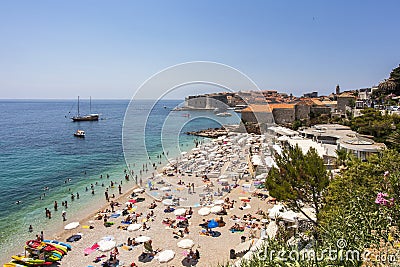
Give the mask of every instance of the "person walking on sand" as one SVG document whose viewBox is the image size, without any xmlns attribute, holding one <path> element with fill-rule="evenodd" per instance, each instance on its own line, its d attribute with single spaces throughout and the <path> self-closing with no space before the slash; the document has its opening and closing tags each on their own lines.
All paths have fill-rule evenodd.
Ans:
<svg viewBox="0 0 400 267">
<path fill-rule="evenodd" d="M 122 194 L 122 189 L 121 185 L 118 186 L 119 194 Z"/>
</svg>

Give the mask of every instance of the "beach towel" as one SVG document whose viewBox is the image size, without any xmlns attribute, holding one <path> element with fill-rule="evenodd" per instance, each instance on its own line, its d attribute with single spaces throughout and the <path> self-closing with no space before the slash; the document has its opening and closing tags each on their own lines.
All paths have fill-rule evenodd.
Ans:
<svg viewBox="0 0 400 267">
<path fill-rule="evenodd" d="M 96 242 L 94 245 L 90 247 L 85 249 L 84 251 L 84 255 L 86 256 L 90 254 L 99 248 L 99 246 Z"/>
<path fill-rule="evenodd" d="M 104 223 L 104 226 L 106 227 L 110 227 L 115 224 L 114 223 L 114 222 L 108 222 Z"/>
<path fill-rule="evenodd" d="M 124 245 L 121 247 L 121 248 L 127 251 L 133 250 L 132 249 L 132 247 Z"/>
<path fill-rule="evenodd" d="M 81 239 L 82 235 L 73 235 L 66 239 L 67 242 L 73 242 L 77 241 Z"/>
</svg>

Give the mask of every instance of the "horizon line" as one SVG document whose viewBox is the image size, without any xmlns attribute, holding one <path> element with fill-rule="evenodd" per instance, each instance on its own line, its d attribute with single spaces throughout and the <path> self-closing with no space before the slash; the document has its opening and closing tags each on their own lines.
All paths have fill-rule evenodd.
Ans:
<svg viewBox="0 0 400 267">
<path fill-rule="evenodd" d="M 0 101 L 7 100 L 5 101 L 18 100 L 72 100 L 76 101 L 76 98 L 0 98 Z M 97 98 L 93 99 L 92 97 L 92 100 L 117 100 L 126 101 L 130 101 L 133 99 L 123 98 Z M 135 99 L 138 100 L 157 100 L 159 99 L 147 98 L 143 98 L 139 99 Z M 185 100 L 183 99 L 174 99 L 170 98 L 172 99 L 161 99 L 164 100 Z M 79 99 L 84 101 L 86 100 L 84 99 Z M 88 99 L 87 99 L 88 101 L 90 100 Z"/>
</svg>

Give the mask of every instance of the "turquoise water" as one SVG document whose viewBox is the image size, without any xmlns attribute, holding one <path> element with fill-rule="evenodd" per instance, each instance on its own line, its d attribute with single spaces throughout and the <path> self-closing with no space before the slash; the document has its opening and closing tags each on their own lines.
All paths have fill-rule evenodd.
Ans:
<svg viewBox="0 0 400 267">
<path fill-rule="evenodd" d="M 101 120 L 94 122 L 73 122 L 68 118 L 75 113 L 76 101 L 56 101 L 0 100 L 0 124 L 0 181 L 2 192 L 0 196 L 0 263 L 8 261 L 11 254 L 22 251 L 25 240 L 34 238 L 42 230 L 49 235 L 61 230 L 63 226 L 61 215 L 62 209 L 67 211 L 67 223 L 72 221 L 105 204 L 102 183 L 109 186 L 110 180 L 123 183 L 122 187 L 124 192 L 135 184 L 132 178 L 128 184 L 124 178 L 124 169 L 127 169 L 122 142 L 122 130 L 125 112 L 129 102 L 124 100 L 104 100 L 92 101 L 93 112 L 100 112 Z M 184 132 L 238 122 L 238 118 L 234 116 L 226 118 L 217 118 L 210 111 L 173 112 L 172 109 L 182 101 L 164 100 L 153 106 L 153 101 L 138 101 L 131 104 L 130 113 L 129 126 L 131 137 L 127 161 L 133 171 L 137 174 L 144 164 L 156 162 L 156 156 L 164 152 L 170 158 L 178 156 L 181 151 L 192 149 L 195 137 L 184 134 Z M 86 130 L 86 138 L 80 139 L 72 135 L 78 129 Z M 81 101 L 81 113 L 89 112 L 89 102 Z M 45 218 L 45 207 L 52 211 L 52 219 Z M 80 199 L 71 200 L 70 195 L 80 193 Z M 61 202 L 68 200 L 68 210 L 61 206 Z M 160 165 L 157 159 L 157 167 L 165 164 L 167 160 L 164 156 Z M 59 205 L 58 211 L 54 211 L 53 206 L 55 200 Z M 91 195 L 90 184 L 94 185 L 95 195 Z M 34 230 L 31 234 L 28 230 L 30 224 Z M 146 120 L 145 130 L 140 124 Z M 149 118 L 145 112 L 151 109 Z M 190 117 L 182 116 L 190 112 Z M 105 178 L 107 174 L 111 175 L 109 179 Z M 17 206 L 16 201 L 22 201 Z M 87 186 L 89 191 L 84 190 Z"/>
</svg>

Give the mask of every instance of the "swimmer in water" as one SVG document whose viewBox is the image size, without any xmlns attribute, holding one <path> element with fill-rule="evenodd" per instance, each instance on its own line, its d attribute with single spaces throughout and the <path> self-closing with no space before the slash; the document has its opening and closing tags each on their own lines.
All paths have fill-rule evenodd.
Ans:
<svg viewBox="0 0 400 267">
<path fill-rule="evenodd" d="M 23 202 L 19 200 L 14 203 L 17 204 L 17 205 Z"/>
</svg>

